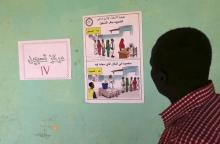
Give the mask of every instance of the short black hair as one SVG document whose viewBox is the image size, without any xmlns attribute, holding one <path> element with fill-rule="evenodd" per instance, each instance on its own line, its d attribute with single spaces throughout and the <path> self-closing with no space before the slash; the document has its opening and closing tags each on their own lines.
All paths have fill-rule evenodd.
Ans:
<svg viewBox="0 0 220 144">
<path fill-rule="evenodd" d="M 201 80 L 208 79 L 211 62 L 212 53 L 210 41 L 204 33 L 197 29 L 188 27 L 184 27 L 186 28 L 179 28 L 171 30 L 165 33 L 159 37 L 156 43 L 153 48 L 152 53 L 156 58 L 157 56 L 157 60 L 150 63 L 154 63 L 166 71 L 171 74 L 177 75 L 180 79 L 189 80 L 196 79 Z"/>
<path fill-rule="evenodd" d="M 90 82 L 89 85 L 91 88 L 94 88 L 94 83 L 92 82 Z"/>
</svg>

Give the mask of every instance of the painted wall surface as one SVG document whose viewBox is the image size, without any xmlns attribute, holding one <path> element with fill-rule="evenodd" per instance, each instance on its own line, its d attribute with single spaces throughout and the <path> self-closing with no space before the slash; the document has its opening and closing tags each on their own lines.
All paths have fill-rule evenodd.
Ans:
<svg viewBox="0 0 220 144">
<path fill-rule="evenodd" d="M 0 0 L 0 108 L 0 144 L 156 144 L 163 129 L 163 124 L 158 114 L 162 111 L 170 104 L 168 100 L 157 92 L 150 75 L 150 67 L 149 62 L 151 49 L 157 38 L 164 32 L 173 28 L 185 26 L 195 27 L 205 32 L 210 39 L 213 49 L 213 58 L 210 77 L 213 81 L 217 91 L 220 91 L 220 68 L 219 64 L 220 56 L 220 22 L 219 17 L 220 11 L 219 7 L 220 1 L 216 0 L 101 0 L 14 0 Z M 82 16 L 89 15 L 118 12 L 127 12 L 130 11 L 142 11 L 143 17 L 143 30 L 145 93 L 145 104 L 85 104 L 84 99 L 83 51 Z M 72 80 L 39 81 L 19 81 L 19 74 L 18 55 L 17 42 L 21 40 L 59 39 L 70 38 L 71 42 L 72 72 Z"/>
</svg>

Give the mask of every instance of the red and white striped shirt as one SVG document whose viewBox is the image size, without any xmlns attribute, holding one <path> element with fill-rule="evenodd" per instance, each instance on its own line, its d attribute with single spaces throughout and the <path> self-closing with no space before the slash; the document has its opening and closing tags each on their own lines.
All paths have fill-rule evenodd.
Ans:
<svg viewBox="0 0 220 144">
<path fill-rule="evenodd" d="M 208 84 L 196 90 L 191 92 L 175 103 L 167 108 L 164 112 L 161 113 L 161 116 L 164 122 L 165 129 L 160 139 L 159 144 L 220 144 L 220 98 L 219 94 L 216 94 L 214 88 L 213 84 L 210 80 L 209 84 Z"/>
</svg>

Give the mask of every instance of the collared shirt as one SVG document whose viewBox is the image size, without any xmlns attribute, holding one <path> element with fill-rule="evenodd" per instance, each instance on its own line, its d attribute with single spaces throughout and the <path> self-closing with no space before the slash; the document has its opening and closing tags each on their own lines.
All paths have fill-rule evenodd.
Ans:
<svg viewBox="0 0 220 144">
<path fill-rule="evenodd" d="M 209 84 L 208 84 L 198 89 L 191 92 L 175 103 L 167 108 L 167 109 L 160 114 L 164 122 L 165 129 L 160 139 L 159 144 L 220 144 L 220 98 L 219 94 L 216 94 L 214 88 L 213 84 L 210 80 Z"/>
</svg>

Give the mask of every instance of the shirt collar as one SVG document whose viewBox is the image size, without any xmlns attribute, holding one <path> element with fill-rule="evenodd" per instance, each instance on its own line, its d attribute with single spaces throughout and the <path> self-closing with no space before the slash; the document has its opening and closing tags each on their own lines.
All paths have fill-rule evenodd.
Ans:
<svg viewBox="0 0 220 144">
<path fill-rule="evenodd" d="M 208 84 L 202 87 L 191 92 L 185 96 L 175 103 L 170 106 L 166 109 L 160 114 L 164 122 L 166 128 L 168 126 L 173 122 L 179 118 L 183 116 L 189 112 L 193 109 L 202 105 L 208 101 L 215 93 L 214 86 L 211 80 Z"/>
</svg>

